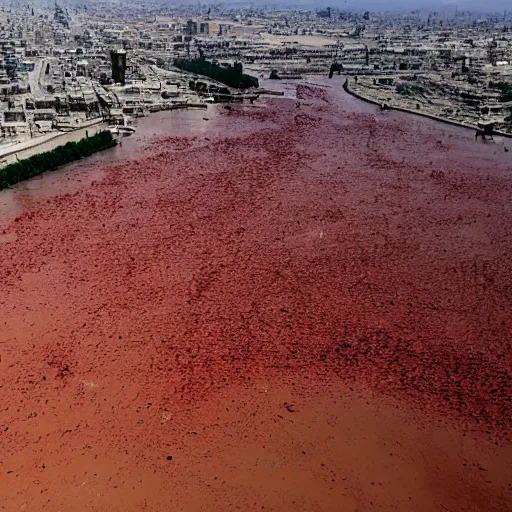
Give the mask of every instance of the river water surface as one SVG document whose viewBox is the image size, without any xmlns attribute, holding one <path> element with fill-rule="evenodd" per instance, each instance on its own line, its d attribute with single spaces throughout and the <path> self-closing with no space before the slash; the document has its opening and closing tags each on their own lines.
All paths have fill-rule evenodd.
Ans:
<svg viewBox="0 0 512 512">
<path fill-rule="evenodd" d="M 262 98 L 252 106 L 210 106 L 208 110 L 160 113 L 139 121 L 137 132 L 121 146 L 0 193 L 0 510 L 55 511 L 271 510 L 280 511 L 512 511 L 512 452 L 510 443 L 512 383 L 512 157 L 503 148 L 505 141 L 475 143 L 470 131 L 403 114 L 382 112 L 345 94 L 338 79 L 297 86 L 298 106 L 289 85 L 285 98 Z"/>
</svg>

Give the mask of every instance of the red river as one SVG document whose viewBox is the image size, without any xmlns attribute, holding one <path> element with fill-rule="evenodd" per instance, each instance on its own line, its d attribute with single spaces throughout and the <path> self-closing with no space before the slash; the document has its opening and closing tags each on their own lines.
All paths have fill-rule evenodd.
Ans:
<svg viewBox="0 0 512 512">
<path fill-rule="evenodd" d="M 117 148 L 0 193 L 0 511 L 158 511 L 462 511 L 503 512 L 512 510 L 512 155 L 504 150 L 512 141 L 476 142 L 473 132 L 400 113 L 384 113 L 345 94 L 338 79 L 297 87 L 297 97 L 261 99 L 252 106 L 210 106 L 207 111 L 162 113 L 140 120 L 137 133 Z"/>
</svg>

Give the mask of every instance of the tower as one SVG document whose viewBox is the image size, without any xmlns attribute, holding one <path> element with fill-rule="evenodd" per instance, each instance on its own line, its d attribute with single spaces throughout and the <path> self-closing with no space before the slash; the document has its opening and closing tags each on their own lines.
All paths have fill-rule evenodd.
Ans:
<svg viewBox="0 0 512 512">
<path fill-rule="evenodd" d="M 115 83 L 120 83 L 124 85 L 125 81 L 126 65 L 126 58 L 127 60 L 126 50 L 122 49 L 112 50 L 110 54 L 112 63 L 112 76 Z"/>
</svg>

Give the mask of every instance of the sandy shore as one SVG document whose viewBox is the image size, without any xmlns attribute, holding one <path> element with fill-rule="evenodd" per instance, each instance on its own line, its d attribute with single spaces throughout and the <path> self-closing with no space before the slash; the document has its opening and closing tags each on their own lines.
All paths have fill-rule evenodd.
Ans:
<svg viewBox="0 0 512 512">
<path fill-rule="evenodd" d="M 491 144 L 475 143 L 472 132 L 396 113 L 383 113 L 343 93 L 341 80 L 331 80 L 328 87 L 299 86 L 300 108 L 293 99 L 270 99 L 231 111 L 213 106 L 205 113 L 162 113 L 140 121 L 138 132 L 120 147 L 0 194 L 0 357 L 2 408 L 0 415 L 0 510 L 55 511 L 269 510 L 282 511 L 511 511 L 511 377 L 512 201 L 511 159 Z"/>
</svg>

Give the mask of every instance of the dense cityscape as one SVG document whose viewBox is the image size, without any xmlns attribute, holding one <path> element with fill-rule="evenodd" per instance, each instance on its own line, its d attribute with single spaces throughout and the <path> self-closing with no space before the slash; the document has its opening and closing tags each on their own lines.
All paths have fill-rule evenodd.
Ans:
<svg viewBox="0 0 512 512">
<path fill-rule="evenodd" d="M 12 154 L 29 140 L 104 122 L 111 126 L 130 126 L 134 117 L 165 109 L 204 107 L 210 102 L 244 100 L 239 90 L 245 89 L 246 98 L 255 99 L 261 91 L 257 78 L 245 85 L 230 81 L 223 83 L 178 69 L 177 61 L 208 60 L 222 68 L 237 67 L 248 75 L 283 80 L 297 80 L 312 75 L 345 74 L 348 78 L 347 85 L 355 94 L 388 107 L 404 108 L 471 126 L 489 122 L 504 132 L 512 132 L 512 14 L 485 15 L 462 11 L 391 13 L 354 13 L 328 7 L 322 10 L 223 9 L 219 7 L 154 8 L 140 11 L 135 4 L 124 8 L 120 17 L 112 4 L 94 4 L 68 8 L 57 5 L 46 11 L 27 6 L 22 8 L 2 7 L 0 14 L 0 41 L 1 51 L 0 82 L 2 89 L 1 115 L 2 155 Z"/>
</svg>

